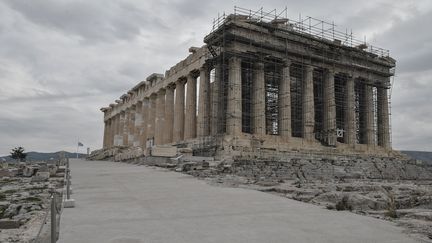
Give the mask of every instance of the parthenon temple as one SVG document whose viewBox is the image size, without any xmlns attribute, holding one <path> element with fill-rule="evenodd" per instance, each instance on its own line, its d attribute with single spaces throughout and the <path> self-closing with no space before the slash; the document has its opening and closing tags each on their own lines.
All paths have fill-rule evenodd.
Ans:
<svg viewBox="0 0 432 243">
<path fill-rule="evenodd" d="M 107 150 L 118 147 L 135 148 L 141 152 L 136 156 L 148 156 L 159 148 L 189 148 L 195 155 L 222 157 L 269 157 L 278 154 L 300 151 L 334 154 L 374 154 L 385 155 L 391 152 L 390 109 L 389 94 L 396 61 L 389 56 L 388 51 L 354 39 L 351 33 L 336 31 L 334 24 L 308 17 L 294 21 L 276 12 L 265 14 L 236 7 L 233 14 L 219 16 L 214 21 L 212 31 L 204 38 L 204 46 L 189 48 L 189 55 L 163 74 L 153 73 L 108 106 L 100 109 L 104 114 L 104 126 L 103 149 Z"/>
</svg>

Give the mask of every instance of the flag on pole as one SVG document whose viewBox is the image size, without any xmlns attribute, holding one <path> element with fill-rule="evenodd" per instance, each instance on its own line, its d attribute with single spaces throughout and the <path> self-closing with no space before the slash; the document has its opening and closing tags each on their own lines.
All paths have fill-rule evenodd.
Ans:
<svg viewBox="0 0 432 243">
<path fill-rule="evenodd" d="M 78 142 L 78 146 L 85 146 L 80 142 Z"/>
</svg>

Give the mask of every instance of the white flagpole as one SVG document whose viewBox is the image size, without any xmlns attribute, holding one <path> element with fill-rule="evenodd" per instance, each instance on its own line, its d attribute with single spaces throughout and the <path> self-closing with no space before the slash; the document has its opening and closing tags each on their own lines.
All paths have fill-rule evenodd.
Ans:
<svg viewBox="0 0 432 243">
<path fill-rule="evenodd" d="M 78 156 L 79 144 L 79 140 L 77 143 L 76 157 L 78 160 Z"/>
</svg>

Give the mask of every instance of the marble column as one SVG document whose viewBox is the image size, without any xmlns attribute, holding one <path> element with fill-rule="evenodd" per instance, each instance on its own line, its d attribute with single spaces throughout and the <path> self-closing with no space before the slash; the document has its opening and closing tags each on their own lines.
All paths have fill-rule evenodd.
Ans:
<svg viewBox="0 0 432 243">
<path fill-rule="evenodd" d="M 135 121 L 135 105 L 132 105 L 129 110 L 128 125 L 128 146 L 133 146 L 134 140 Z"/>
<path fill-rule="evenodd" d="M 226 130 L 227 134 L 232 135 L 237 135 L 241 134 L 242 130 L 242 91 L 241 82 L 242 84 L 241 75 L 241 59 L 237 57 L 231 57 L 228 61 L 228 85 L 227 100 L 226 123 Z"/>
<path fill-rule="evenodd" d="M 149 103 L 149 98 L 144 98 L 142 102 L 142 125 L 141 136 L 140 136 L 142 148 L 144 149 L 146 148 L 147 136 L 148 117 Z"/>
<path fill-rule="evenodd" d="M 314 115 L 314 100 L 313 77 L 313 67 L 309 65 L 306 65 L 304 71 L 304 80 L 302 100 L 302 105 L 303 111 L 302 116 L 303 138 L 310 142 L 314 140 L 315 113 Z"/>
<path fill-rule="evenodd" d="M 115 146 L 119 146 L 120 144 L 119 139 L 121 139 L 121 137 L 119 133 L 119 124 L 118 126 L 119 120 L 119 113 L 111 118 L 111 125 L 112 141 L 112 145 Z"/>
<path fill-rule="evenodd" d="M 156 94 L 152 94 L 150 97 L 149 104 L 148 113 L 147 118 L 148 116 L 147 131 L 147 137 L 149 141 L 149 144 L 152 145 L 154 144 L 155 132 L 155 121 L 156 115 L 155 117 L 156 107 L 156 102 L 157 96 Z"/>
<path fill-rule="evenodd" d="M 366 131 L 365 138 L 365 143 L 368 145 L 375 145 L 375 138 L 374 117 L 374 105 L 373 90 L 373 86 L 368 84 L 365 84 L 364 105 L 365 103 L 365 114 L 364 112 L 365 117 L 364 122 L 365 120 L 365 127 Z"/>
<path fill-rule="evenodd" d="M 378 125 L 377 123 L 378 131 L 378 145 L 383 147 L 387 149 L 391 149 L 390 140 L 390 131 L 389 114 L 388 95 L 388 91 L 386 88 L 382 87 L 378 87 L 377 90 L 377 119 Z"/>
<path fill-rule="evenodd" d="M 184 139 L 188 139 L 197 137 L 196 136 L 196 103 L 197 85 L 197 81 L 195 77 L 194 77 L 192 73 L 187 74 L 187 82 L 186 101 L 185 122 L 184 135 Z"/>
<path fill-rule="evenodd" d="M 120 128 L 120 114 L 116 114 L 112 119 L 111 124 L 112 141 L 112 145 L 115 146 L 119 146 L 123 145 L 123 128 L 124 127 Z"/>
<path fill-rule="evenodd" d="M 291 88 L 290 72 L 291 60 L 284 60 L 282 68 L 282 75 L 280 81 L 278 93 L 278 106 L 279 112 L 278 129 L 279 135 L 286 138 L 290 138 L 292 134 L 291 119 L 291 97 L 290 86 Z"/>
<path fill-rule="evenodd" d="M 215 66 L 215 76 L 214 81 L 211 85 L 211 123 L 210 127 L 211 131 L 210 130 L 211 135 L 215 135 L 219 133 L 220 119 L 220 114 L 219 109 L 221 97 L 220 90 L 220 86 L 222 78 L 222 70 L 221 65 L 222 64 L 218 63 Z"/>
<path fill-rule="evenodd" d="M 133 146 L 137 147 L 140 146 L 141 146 L 141 137 L 142 119 L 142 101 L 138 101 L 135 107 L 135 118 L 134 127 L 135 125 L 134 132 L 134 139 Z"/>
<path fill-rule="evenodd" d="M 103 144 L 103 148 L 107 148 L 110 147 L 109 141 L 110 131 L 110 119 L 108 119 L 104 121 L 105 126 L 104 127 L 104 135 Z"/>
<path fill-rule="evenodd" d="M 160 89 L 157 94 L 156 107 L 155 129 L 155 145 L 159 145 L 163 144 L 164 123 L 165 121 L 165 89 Z"/>
<path fill-rule="evenodd" d="M 344 141 L 347 145 L 348 144 L 352 145 L 356 143 L 355 110 L 355 95 L 354 82 L 354 78 L 350 76 L 348 76 L 345 87 L 345 108 L 344 115 L 345 113 L 344 122 Z"/>
<path fill-rule="evenodd" d="M 198 115 L 197 122 L 198 126 L 197 135 L 199 137 L 208 136 L 210 133 L 210 96 L 210 75 L 209 70 L 207 66 L 202 66 L 200 69 L 200 81 L 199 92 Z"/>
<path fill-rule="evenodd" d="M 335 97 L 334 74 L 334 70 L 325 70 L 323 90 L 323 128 L 325 139 L 328 145 L 332 146 L 336 146 L 337 139 L 336 126 L 336 108 Z"/>
<path fill-rule="evenodd" d="M 111 146 L 109 144 L 109 139 L 110 133 L 109 135 L 110 129 L 110 119 L 108 119 L 104 121 L 104 131 L 103 144 L 103 148 L 105 149 Z"/>
<path fill-rule="evenodd" d="M 171 143 L 173 142 L 173 136 L 174 116 L 174 90 L 175 86 L 174 85 L 170 85 L 166 88 L 165 105 L 165 119 L 164 124 L 165 127 L 163 132 L 164 134 L 164 139 L 163 137 L 164 144 Z"/>
<path fill-rule="evenodd" d="M 174 127 L 173 138 L 174 142 L 178 142 L 183 140 L 184 138 L 185 106 L 185 84 L 184 80 L 178 80 L 176 83 L 175 96 Z"/>
<path fill-rule="evenodd" d="M 114 134 L 113 139 L 114 137 L 113 144 L 116 146 L 120 146 L 124 145 L 123 142 L 123 124 L 122 126 L 121 121 L 122 113 L 124 116 L 124 113 L 121 112 L 116 115 L 113 121 L 114 122 L 113 124 L 114 128 L 113 130 Z"/>
<path fill-rule="evenodd" d="M 123 143 L 121 143 L 125 146 L 128 146 L 128 138 L 129 132 L 128 134 L 129 114 L 129 108 L 126 108 L 125 112 L 124 110 L 124 114 L 123 131 Z"/>
<path fill-rule="evenodd" d="M 259 135 L 266 135 L 266 123 L 265 110 L 266 106 L 265 101 L 266 100 L 265 93 L 265 80 L 264 67 L 264 63 L 258 62 L 254 64 L 253 76 L 252 87 L 253 87 L 252 94 L 252 111 L 253 117 L 252 121 L 253 127 L 253 133 Z"/>
</svg>

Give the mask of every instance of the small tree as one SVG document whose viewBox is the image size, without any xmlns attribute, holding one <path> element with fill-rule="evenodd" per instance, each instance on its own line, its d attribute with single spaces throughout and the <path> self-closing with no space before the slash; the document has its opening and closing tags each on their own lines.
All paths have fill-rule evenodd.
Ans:
<svg viewBox="0 0 432 243">
<path fill-rule="evenodd" d="M 22 147 L 17 147 L 13 149 L 12 148 L 11 155 L 12 159 L 15 159 L 19 161 L 25 161 L 27 155 L 28 154 L 24 153 L 24 148 Z"/>
</svg>

